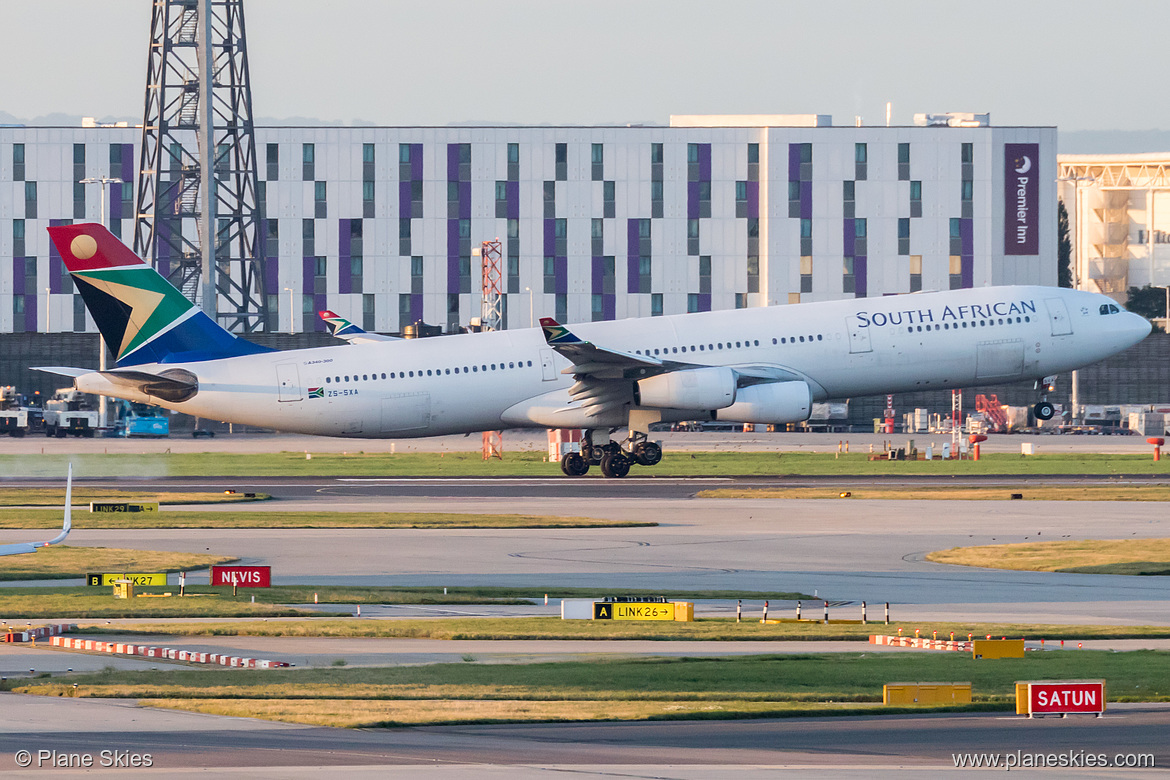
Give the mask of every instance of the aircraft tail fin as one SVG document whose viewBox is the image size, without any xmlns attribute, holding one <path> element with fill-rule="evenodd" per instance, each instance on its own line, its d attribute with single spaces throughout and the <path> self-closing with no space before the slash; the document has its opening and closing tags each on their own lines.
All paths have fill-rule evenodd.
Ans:
<svg viewBox="0 0 1170 780">
<path fill-rule="evenodd" d="M 102 225 L 90 223 L 48 227 L 50 237 L 119 366 L 141 365 L 147 363 L 190 362 L 268 352 L 272 350 L 239 338 L 224 329 L 193 304 L 154 269 L 138 257 Z"/>
</svg>

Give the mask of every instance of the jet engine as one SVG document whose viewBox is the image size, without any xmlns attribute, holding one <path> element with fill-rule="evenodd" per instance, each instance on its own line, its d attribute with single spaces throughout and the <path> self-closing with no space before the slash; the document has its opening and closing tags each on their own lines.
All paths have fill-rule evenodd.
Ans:
<svg viewBox="0 0 1170 780">
<path fill-rule="evenodd" d="M 801 381 L 789 381 L 748 386 L 738 390 L 734 404 L 718 410 L 714 418 L 721 421 L 770 424 L 778 424 L 803 421 L 810 417 L 812 405 L 812 393 L 808 384 Z"/>
<path fill-rule="evenodd" d="M 731 406 L 736 400 L 736 374 L 730 369 L 723 366 L 675 371 L 640 380 L 635 385 L 634 398 L 638 406 L 707 411 Z"/>
</svg>

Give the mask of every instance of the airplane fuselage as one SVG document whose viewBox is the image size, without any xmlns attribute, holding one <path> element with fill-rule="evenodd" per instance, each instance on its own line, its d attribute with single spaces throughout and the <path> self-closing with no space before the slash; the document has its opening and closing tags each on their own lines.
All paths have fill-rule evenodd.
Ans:
<svg viewBox="0 0 1170 780">
<path fill-rule="evenodd" d="M 1135 344 L 1150 328 L 1144 319 L 1117 309 L 1107 297 L 1080 291 L 1040 287 L 996 287 L 578 324 L 571 326 L 578 337 L 609 349 L 700 366 L 763 367 L 788 373 L 808 383 L 813 400 L 962 387 L 1037 379 L 1091 364 Z M 574 379 L 561 371 L 572 365 L 549 346 L 539 328 L 420 339 L 331 346 L 185 363 L 151 364 L 132 368 L 154 373 L 180 367 L 198 376 L 198 393 L 188 400 L 171 404 L 112 384 L 97 373 L 78 377 L 78 389 L 153 403 L 200 417 L 310 434 L 375 438 L 407 438 L 518 427 L 587 427 L 571 408 L 567 391 Z M 700 417 L 691 410 L 679 419 Z"/>
</svg>

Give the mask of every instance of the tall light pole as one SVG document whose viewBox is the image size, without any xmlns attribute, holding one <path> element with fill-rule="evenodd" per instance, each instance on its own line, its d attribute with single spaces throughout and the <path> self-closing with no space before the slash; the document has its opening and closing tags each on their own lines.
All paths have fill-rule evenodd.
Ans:
<svg viewBox="0 0 1170 780">
<path fill-rule="evenodd" d="M 114 183 L 123 183 L 122 178 L 102 176 L 82 179 L 80 183 L 87 184 L 100 184 L 100 223 L 106 228 L 106 213 L 107 185 Z M 108 406 L 107 397 L 103 395 L 99 397 L 99 431 L 108 428 Z M 99 371 L 103 372 L 107 370 L 107 346 L 99 329 Z"/>
<path fill-rule="evenodd" d="M 534 296 L 533 291 L 531 287 L 525 287 L 525 291 L 529 293 L 530 303 L 530 328 L 534 326 Z"/>
<path fill-rule="evenodd" d="M 295 305 L 294 290 L 290 287 L 285 287 L 284 290 L 289 293 L 290 303 L 290 334 L 295 334 Z"/>
</svg>

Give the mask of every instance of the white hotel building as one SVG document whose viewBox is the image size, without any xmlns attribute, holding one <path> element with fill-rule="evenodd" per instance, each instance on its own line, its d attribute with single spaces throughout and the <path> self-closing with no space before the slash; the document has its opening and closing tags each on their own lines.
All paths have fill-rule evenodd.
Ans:
<svg viewBox="0 0 1170 780">
<path fill-rule="evenodd" d="M 497 236 L 503 244 L 506 324 L 519 328 L 546 314 L 569 323 L 990 285 L 1056 283 L 1056 128 L 975 126 L 834 127 L 825 115 L 794 116 L 672 117 L 671 126 L 599 127 L 257 127 L 256 140 L 263 213 L 261 232 L 270 331 L 322 329 L 314 313 L 326 307 L 373 331 L 394 332 L 418 320 L 454 328 L 480 315 L 481 263 L 471 250 Z M 115 176 L 107 223 L 131 245 L 141 130 L 133 128 L 0 127 L 0 332 L 83 332 L 96 330 L 51 249 L 45 227 L 62 221 L 99 220 L 99 188 L 78 183 L 88 177 Z M 1015 195 L 1021 168 L 1033 177 L 1023 210 Z"/>
</svg>

